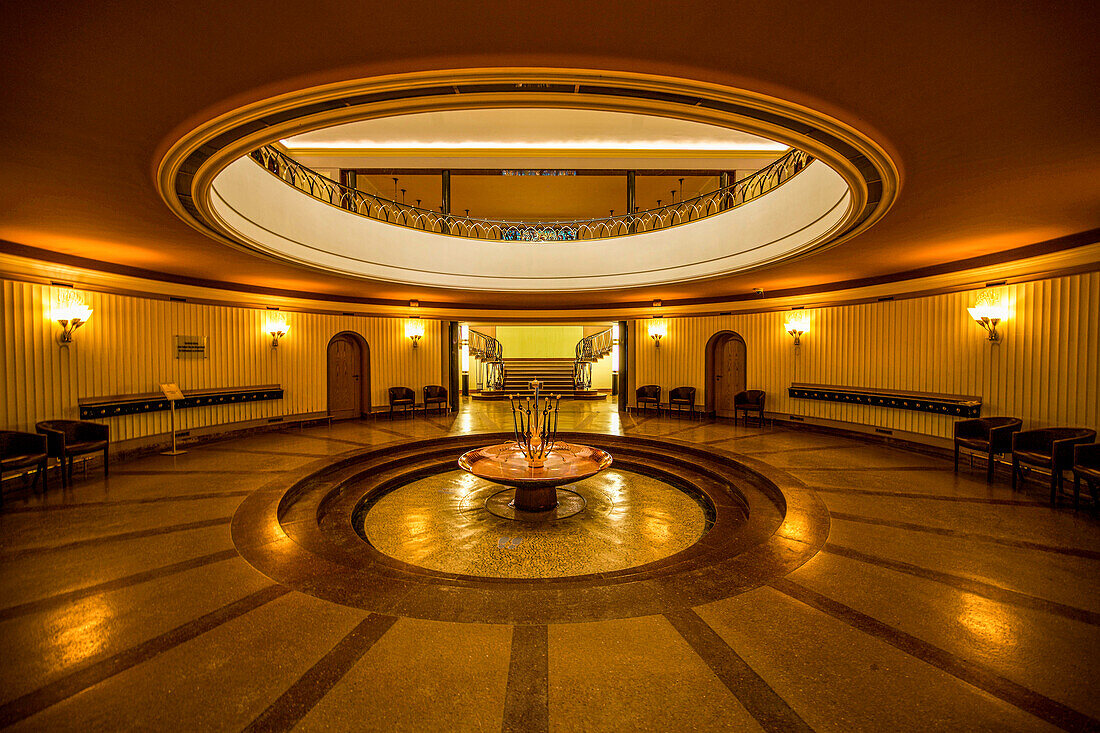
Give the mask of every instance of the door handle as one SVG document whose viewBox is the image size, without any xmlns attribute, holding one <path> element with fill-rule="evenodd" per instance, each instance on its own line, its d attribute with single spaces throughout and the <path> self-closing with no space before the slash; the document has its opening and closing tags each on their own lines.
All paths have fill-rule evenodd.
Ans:
<svg viewBox="0 0 1100 733">
<path fill-rule="evenodd" d="M 355 375 L 353 375 L 353 379 L 357 380 L 359 379 L 359 375 L 357 374 Z"/>
</svg>

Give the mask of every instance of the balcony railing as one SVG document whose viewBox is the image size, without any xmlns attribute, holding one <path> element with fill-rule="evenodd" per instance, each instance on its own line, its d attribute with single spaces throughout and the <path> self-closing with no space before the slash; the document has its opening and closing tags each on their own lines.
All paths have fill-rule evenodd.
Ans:
<svg viewBox="0 0 1100 733">
<path fill-rule="evenodd" d="M 338 183 L 304 166 L 271 146 L 264 146 L 250 153 L 253 160 L 274 175 L 314 198 L 362 216 L 388 223 L 434 233 L 478 239 L 513 241 L 574 241 L 616 237 L 658 230 L 692 222 L 736 208 L 771 191 L 807 167 L 814 159 L 809 153 L 793 149 L 768 166 L 740 181 L 699 196 L 653 209 L 615 216 L 577 220 L 515 221 L 459 216 L 421 208 L 392 200 Z"/>
</svg>

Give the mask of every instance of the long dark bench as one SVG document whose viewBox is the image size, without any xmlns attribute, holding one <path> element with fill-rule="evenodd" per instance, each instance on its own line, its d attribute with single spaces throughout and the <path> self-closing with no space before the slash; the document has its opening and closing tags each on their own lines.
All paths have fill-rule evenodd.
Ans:
<svg viewBox="0 0 1100 733">
<path fill-rule="evenodd" d="M 78 399 L 81 420 L 97 419 L 136 414 L 170 410 L 170 403 L 161 392 L 100 397 L 82 398 Z M 192 390 L 183 390 L 184 399 L 176 401 L 176 409 L 282 399 L 284 394 L 281 385 L 262 385 L 246 387 Z"/>
<path fill-rule="evenodd" d="M 980 417 L 982 402 L 981 397 L 971 396 L 855 387 L 800 383 L 792 383 L 789 388 L 789 397 L 797 399 L 807 399 L 885 407 L 971 418 Z"/>
</svg>

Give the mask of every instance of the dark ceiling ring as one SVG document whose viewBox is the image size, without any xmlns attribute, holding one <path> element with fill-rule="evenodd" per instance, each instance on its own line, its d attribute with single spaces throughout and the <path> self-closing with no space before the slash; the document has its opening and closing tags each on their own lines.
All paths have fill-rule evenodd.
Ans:
<svg viewBox="0 0 1100 733">
<path fill-rule="evenodd" d="M 661 560 L 619 571 L 555 578 L 515 579 L 447 573 L 404 563 L 384 555 L 360 538 L 351 521 L 357 508 L 374 496 L 423 477 L 455 470 L 457 456 L 469 449 L 508 438 L 500 433 L 451 437 L 356 450 L 303 466 L 245 498 L 233 518 L 232 537 L 238 552 L 260 572 L 289 587 L 320 598 L 373 612 L 442 621 L 527 624 L 566 623 L 656 614 L 726 598 L 779 578 L 799 567 L 819 551 L 829 534 L 829 515 L 823 503 L 804 484 L 783 471 L 746 456 L 670 440 L 590 434 L 562 434 L 563 439 L 580 441 L 613 452 L 617 467 L 654 476 L 688 493 L 697 493 L 714 507 L 713 526 L 692 546 Z M 748 519 L 742 525 L 735 521 L 748 507 Z"/>
</svg>

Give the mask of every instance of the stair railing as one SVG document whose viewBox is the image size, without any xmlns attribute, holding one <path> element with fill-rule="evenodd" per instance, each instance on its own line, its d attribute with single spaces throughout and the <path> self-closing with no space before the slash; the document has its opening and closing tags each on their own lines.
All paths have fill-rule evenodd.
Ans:
<svg viewBox="0 0 1100 733">
<path fill-rule="evenodd" d="M 611 353 L 613 348 L 613 330 L 610 328 L 583 338 L 576 344 L 573 376 L 575 389 L 582 390 L 587 390 L 591 389 L 592 373 L 592 364 L 604 356 Z"/>
<path fill-rule="evenodd" d="M 505 371 L 503 359 L 503 351 L 501 343 L 493 337 L 472 329 L 469 332 L 468 347 L 470 354 L 474 356 L 484 365 L 484 389 L 491 391 L 497 391 L 503 389 L 505 378 Z"/>
</svg>

